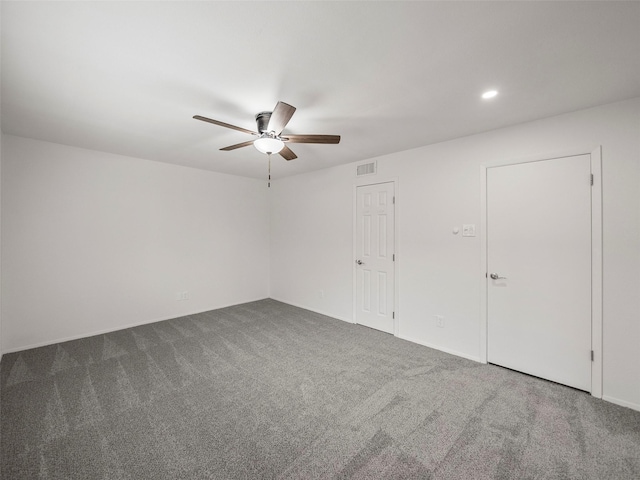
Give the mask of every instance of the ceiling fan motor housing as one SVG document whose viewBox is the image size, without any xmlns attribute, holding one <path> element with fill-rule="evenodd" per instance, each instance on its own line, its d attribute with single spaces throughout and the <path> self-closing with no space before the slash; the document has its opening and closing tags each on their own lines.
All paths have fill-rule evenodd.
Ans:
<svg viewBox="0 0 640 480">
<path fill-rule="evenodd" d="M 267 132 L 269 121 L 273 112 L 267 111 L 257 113 L 255 117 L 257 124 L 257 128 L 258 132 L 262 134 L 262 133 Z"/>
</svg>

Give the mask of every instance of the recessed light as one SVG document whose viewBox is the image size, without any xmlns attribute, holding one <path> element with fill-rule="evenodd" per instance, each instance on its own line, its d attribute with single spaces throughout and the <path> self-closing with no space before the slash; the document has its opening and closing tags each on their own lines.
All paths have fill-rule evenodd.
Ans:
<svg viewBox="0 0 640 480">
<path fill-rule="evenodd" d="M 483 99 L 490 99 L 495 97 L 498 93 L 499 92 L 495 90 L 491 90 L 483 93 L 482 96 Z"/>
</svg>

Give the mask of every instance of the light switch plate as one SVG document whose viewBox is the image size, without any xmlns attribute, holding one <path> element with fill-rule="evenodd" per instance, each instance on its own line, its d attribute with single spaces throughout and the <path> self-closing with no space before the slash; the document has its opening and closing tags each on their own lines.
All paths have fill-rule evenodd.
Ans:
<svg viewBox="0 0 640 480">
<path fill-rule="evenodd" d="M 466 237 L 475 237 L 476 235 L 476 231 L 475 224 L 464 224 L 463 227 L 463 236 Z"/>
</svg>

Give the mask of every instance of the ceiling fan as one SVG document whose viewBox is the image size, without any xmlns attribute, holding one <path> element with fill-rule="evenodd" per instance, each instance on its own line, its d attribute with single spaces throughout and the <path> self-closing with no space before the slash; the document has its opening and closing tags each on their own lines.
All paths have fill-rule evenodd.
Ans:
<svg viewBox="0 0 640 480">
<path fill-rule="evenodd" d="M 223 122 L 197 115 L 192 118 L 253 135 L 259 138 L 222 148 L 219 150 L 228 151 L 252 145 L 261 152 L 269 155 L 278 153 L 287 160 L 296 159 L 296 155 L 285 143 L 339 144 L 341 136 L 337 135 L 287 134 L 282 135 L 283 130 L 295 112 L 296 108 L 286 103 L 279 101 L 272 112 L 267 111 L 258 113 L 255 117 L 257 124 L 257 132 Z"/>
</svg>

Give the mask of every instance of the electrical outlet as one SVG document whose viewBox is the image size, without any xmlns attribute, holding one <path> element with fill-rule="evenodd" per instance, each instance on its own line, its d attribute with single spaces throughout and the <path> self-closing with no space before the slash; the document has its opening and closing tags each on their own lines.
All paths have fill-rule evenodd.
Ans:
<svg viewBox="0 0 640 480">
<path fill-rule="evenodd" d="M 319 292 L 319 296 L 322 300 L 324 298 L 325 294 L 324 295 L 324 290 L 320 290 Z"/>
<path fill-rule="evenodd" d="M 184 291 L 182 292 L 178 292 L 177 295 L 176 299 L 179 301 L 188 300 L 189 298 L 189 293 L 188 291 Z"/>
<path fill-rule="evenodd" d="M 436 321 L 436 326 L 440 328 L 444 328 L 445 326 L 445 321 L 443 316 L 439 315 L 434 315 L 434 317 Z"/>
</svg>

